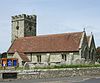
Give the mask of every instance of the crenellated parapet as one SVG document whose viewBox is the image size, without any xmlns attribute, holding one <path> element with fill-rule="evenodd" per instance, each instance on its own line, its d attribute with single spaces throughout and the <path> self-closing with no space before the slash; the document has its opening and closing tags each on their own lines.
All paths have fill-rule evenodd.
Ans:
<svg viewBox="0 0 100 83">
<path fill-rule="evenodd" d="M 36 15 L 32 15 L 20 14 L 22 15 L 18 15 L 12 16 L 12 21 L 16 21 L 19 20 L 17 21 L 22 20 L 27 20 L 32 21 L 36 21 Z"/>
</svg>

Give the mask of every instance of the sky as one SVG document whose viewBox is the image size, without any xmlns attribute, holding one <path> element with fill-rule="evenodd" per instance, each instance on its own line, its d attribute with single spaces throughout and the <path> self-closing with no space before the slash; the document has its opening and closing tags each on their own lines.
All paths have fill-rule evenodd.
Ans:
<svg viewBox="0 0 100 83">
<path fill-rule="evenodd" d="M 22 14 L 37 15 L 37 35 L 52 34 L 56 34 L 70 32 L 82 32 L 84 27 L 88 35 L 92 32 L 94 35 L 96 46 L 100 46 L 100 35 L 99 37 L 100 31 L 100 0 L 0 0 L 0 35 L 0 53 L 6 52 L 7 51 L 11 44 L 11 16 Z"/>
</svg>

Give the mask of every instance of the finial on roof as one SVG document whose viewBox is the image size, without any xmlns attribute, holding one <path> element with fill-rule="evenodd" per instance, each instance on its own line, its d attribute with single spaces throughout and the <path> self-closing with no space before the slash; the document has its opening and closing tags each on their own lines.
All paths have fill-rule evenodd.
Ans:
<svg viewBox="0 0 100 83">
<path fill-rule="evenodd" d="M 93 32 L 91 32 L 91 36 L 93 36 Z"/>
<path fill-rule="evenodd" d="M 83 32 L 85 32 L 85 28 L 83 28 Z"/>
</svg>

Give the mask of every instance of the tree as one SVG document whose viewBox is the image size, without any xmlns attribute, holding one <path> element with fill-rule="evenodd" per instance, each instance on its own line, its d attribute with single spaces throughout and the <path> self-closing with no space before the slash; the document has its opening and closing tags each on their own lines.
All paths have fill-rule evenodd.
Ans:
<svg viewBox="0 0 100 83">
<path fill-rule="evenodd" d="M 96 52 L 96 61 L 100 63 L 100 47 L 97 47 Z"/>
</svg>

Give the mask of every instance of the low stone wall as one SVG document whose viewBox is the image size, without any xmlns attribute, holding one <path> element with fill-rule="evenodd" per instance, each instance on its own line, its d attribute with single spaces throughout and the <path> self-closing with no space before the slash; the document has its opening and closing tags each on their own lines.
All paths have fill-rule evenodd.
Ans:
<svg viewBox="0 0 100 83">
<path fill-rule="evenodd" d="M 98 67 L 94 68 L 73 68 L 59 69 L 47 69 L 33 70 L 28 70 L 20 71 L 18 72 L 17 70 L 18 74 L 18 79 L 33 79 L 46 78 L 50 78 L 61 77 L 65 77 L 80 76 L 100 76 L 100 68 L 96 68 Z"/>
<path fill-rule="evenodd" d="M 17 72 L 17 79 L 33 79 L 48 78 L 53 78 L 62 77 L 66 77 L 81 76 L 100 76 L 100 67 L 92 67 L 88 68 L 69 68 L 55 69 L 45 69 L 31 70 L 1 70 L 0 73 L 0 79 L 2 79 L 2 73 Z"/>
</svg>

